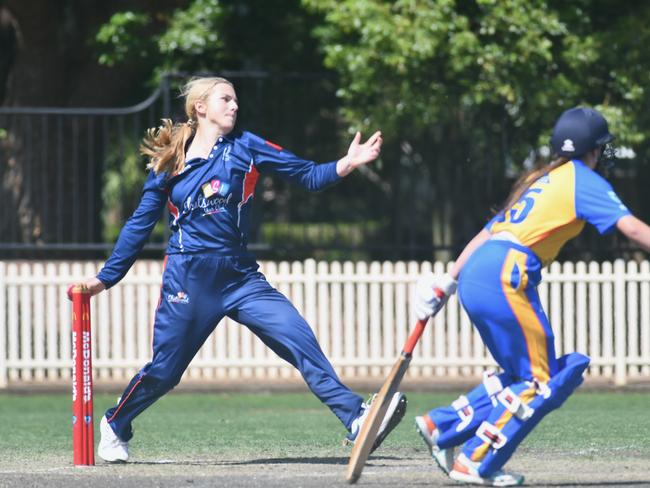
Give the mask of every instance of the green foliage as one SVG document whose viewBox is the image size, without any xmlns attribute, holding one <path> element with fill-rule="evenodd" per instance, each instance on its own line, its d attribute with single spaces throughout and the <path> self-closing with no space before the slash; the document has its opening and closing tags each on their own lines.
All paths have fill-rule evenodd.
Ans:
<svg viewBox="0 0 650 488">
<path fill-rule="evenodd" d="M 647 36 L 642 26 L 649 18 L 647 7 L 640 9 L 640 17 L 623 11 L 612 18 L 609 10 L 602 7 L 616 2 L 599 2 L 601 9 L 581 10 L 588 2 L 555 2 L 547 0 L 478 0 L 474 2 L 459 2 L 452 0 L 400 0 L 393 2 L 378 0 L 302 0 L 307 9 L 324 14 L 325 22 L 314 31 L 325 54 L 325 64 L 339 73 L 343 81 L 339 94 L 345 103 L 343 114 L 350 122 L 363 127 L 380 126 L 387 132 L 387 137 L 397 139 L 430 133 L 431 124 L 454 124 L 461 118 L 466 120 L 480 114 L 484 125 L 496 116 L 505 118 L 514 135 L 524 136 L 523 144 L 535 143 L 538 135 L 549 128 L 561 110 L 580 104 L 596 105 L 609 115 L 617 128 L 620 143 L 638 145 L 648 137 L 634 125 L 632 101 L 641 102 L 648 81 L 647 50 L 639 49 L 638 33 Z M 631 53 L 638 63 L 623 62 L 621 52 Z M 609 29 L 598 29 L 600 21 Z M 478 132 L 481 128 L 469 128 L 469 132 Z M 628 49 L 610 49 L 614 46 Z"/>
<path fill-rule="evenodd" d="M 151 52 L 151 42 L 148 36 L 144 35 L 151 22 L 148 15 L 129 11 L 115 13 L 107 23 L 101 27 L 95 37 L 95 41 L 101 53 L 98 59 L 99 63 L 109 66 L 114 66 L 123 62 L 146 59 Z"/>
<path fill-rule="evenodd" d="M 113 15 L 108 22 L 101 27 L 94 38 L 100 54 L 98 59 L 101 64 L 113 66 L 125 63 L 144 63 L 149 65 L 152 72 L 159 73 L 154 79 L 158 79 L 160 74 L 165 71 L 184 70 L 196 71 L 211 69 L 221 60 L 224 46 L 221 35 L 226 10 L 218 0 L 194 0 L 184 9 L 177 9 L 171 12 L 157 12 L 156 16 L 159 21 L 154 23 L 150 14 L 130 11 L 119 12 Z"/>
<path fill-rule="evenodd" d="M 194 0 L 185 10 L 177 9 L 171 17 L 165 31 L 156 39 L 160 54 L 162 58 L 162 63 L 157 69 L 161 72 L 179 70 L 197 71 L 214 69 L 223 58 L 224 44 L 222 38 L 223 23 L 227 11 L 218 0 Z"/>
<path fill-rule="evenodd" d="M 590 88 L 607 88 L 600 77 L 586 78 L 584 74 L 608 56 L 605 47 L 615 36 L 619 45 L 634 41 L 627 32 L 643 31 L 637 16 L 621 16 L 623 24 L 602 33 L 595 30 L 588 13 L 580 9 L 581 2 L 555 4 L 550 1 L 502 0 L 481 0 L 474 2 L 423 0 L 350 0 L 340 1 L 302 0 L 307 11 L 323 15 L 323 22 L 313 30 L 325 54 L 325 65 L 341 74 L 339 94 L 344 103 L 343 114 L 353 125 L 365 128 L 381 126 L 388 135 L 400 139 L 400 129 L 414 135 L 427 134 L 432 124 L 446 123 L 485 109 L 490 116 L 502 112 L 523 135 L 538 134 L 549 126 L 559 110 L 580 103 L 613 105 L 601 92 L 600 101 L 589 92 Z M 170 70 L 200 71 L 234 63 L 228 53 L 236 51 L 238 39 L 228 27 L 239 18 L 254 19 L 253 12 L 266 8 L 252 1 L 239 8 L 220 0 L 193 0 L 186 8 L 156 13 L 154 24 L 151 14 L 129 11 L 116 13 L 97 33 L 96 40 L 101 49 L 100 62 L 111 66 L 128 61 L 150 62 L 157 73 Z M 638 63 L 629 66 L 609 57 L 617 66 L 608 73 L 616 83 L 610 85 L 623 100 L 638 101 L 642 99 L 647 76 Z M 621 142 L 628 142 L 625 123 L 621 123 L 623 131 Z M 645 60 L 641 50 L 635 48 L 632 55 Z M 302 17 L 297 10 L 291 10 L 294 21 Z M 298 34 L 305 24 L 296 21 Z"/>
<path fill-rule="evenodd" d="M 261 69 L 318 70 L 322 69 L 321 59 L 316 55 L 316 44 L 309 34 L 316 19 L 302 8 L 299 0 L 287 0 L 282 3 L 282 14 L 278 15 L 278 3 L 256 0 L 192 0 L 181 8 L 171 8 L 169 3 L 153 3 L 140 0 L 131 3 L 140 6 L 141 12 L 136 13 L 135 9 L 114 14 L 108 22 L 100 28 L 95 37 L 100 63 L 111 66 L 127 63 L 146 65 L 153 82 L 157 84 L 162 73 L 172 71 L 203 72 L 244 69 Z"/>
<path fill-rule="evenodd" d="M 618 145 L 632 148 L 637 155 L 650 158 L 650 98 L 644 95 L 650 83 L 650 53 L 645 47 L 650 41 L 647 25 L 650 20 L 650 4 L 625 4 L 612 0 L 532 0 L 395 0 L 301 0 L 309 11 L 323 15 L 323 23 L 313 30 L 319 40 L 325 64 L 339 74 L 343 118 L 351 125 L 367 130 L 381 127 L 384 134 L 384 158 L 394 162 L 379 171 L 385 179 L 405 186 L 405 192 L 396 196 L 396 215 L 408 213 L 398 207 L 404 193 L 428 210 L 413 213 L 412 225 L 429 236 L 442 235 L 448 227 L 453 249 L 460 250 L 485 221 L 489 206 L 498 207 L 508 193 L 511 178 L 521 171 L 525 161 L 545 159 L 536 151 L 547 145 L 553 124 L 562 111 L 577 105 L 593 106 L 602 111 L 609 120 Z M 420 159 L 421 163 L 406 167 L 404 161 Z M 412 157 L 403 158 L 405 147 L 411 148 Z M 624 199 L 637 196 L 621 193 Z M 634 171 L 643 171 L 638 163 Z"/>
<path fill-rule="evenodd" d="M 650 122 L 650 97 L 646 96 L 650 82 L 650 51 L 646 48 L 650 43 L 650 33 L 647 28 L 650 18 L 650 3 L 637 3 L 618 4 L 607 1 L 610 6 L 603 15 L 611 15 L 606 28 L 597 34 L 601 48 L 598 63 L 602 68 L 606 94 L 602 102 L 609 110 L 607 114 L 611 120 L 620 144 L 628 144 L 646 159 L 650 156 L 649 146 Z"/>
<path fill-rule="evenodd" d="M 276 6 L 261 1 L 193 0 L 184 7 L 171 10 L 167 4 L 147 13 L 128 11 L 116 13 L 97 33 L 96 40 L 101 49 L 100 62 L 111 66 L 127 61 L 149 63 L 156 76 L 167 70 L 206 71 L 280 65 L 286 67 L 295 59 L 294 70 L 319 64 L 307 35 L 310 25 L 324 55 L 324 65 L 340 74 L 339 95 L 343 103 L 342 114 L 353 126 L 366 129 L 383 128 L 387 142 L 420 139 L 430 142 L 433 126 L 458 129 L 461 141 L 487 145 L 496 130 L 506 135 L 508 156 L 520 162 L 532 146 L 545 142 L 553 122 L 561 110 L 581 103 L 599 107 L 610 117 L 620 144 L 629 145 L 638 150 L 647 145 L 650 119 L 645 93 L 650 77 L 647 67 L 650 55 L 644 47 L 650 39 L 646 26 L 650 18 L 650 5 L 630 5 L 611 0 L 588 1 L 528 0 L 476 0 L 468 3 L 455 0 L 307 0 L 286 2 L 282 17 L 272 16 Z M 141 2 L 142 8 L 157 8 Z"/>
<path fill-rule="evenodd" d="M 401 130 L 417 130 L 420 134 L 428 132 L 432 123 L 444 123 L 458 116 L 459 111 L 475 111 L 482 106 L 504 106 L 513 118 L 519 118 L 530 96 L 543 86 L 551 90 L 549 64 L 553 59 L 552 48 L 568 31 L 544 2 L 516 1 L 481 1 L 465 12 L 454 1 L 403 0 L 392 3 L 377 0 L 330 2 L 303 0 L 306 7 L 325 13 L 325 24 L 314 31 L 324 48 L 326 65 L 337 70 L 344 80 L 340 94 L 346 105 L 345 116 L 358 125 L 378 124 L 397 137 Z"/>
<path fill-rule="evenodd" d="M 143 185 L 148 173 L 145 167 L 145 163 L 137 150 L 138 141 L 124 141 L 120 144 L 114 144 L 106 159 L 107 167 L 103 174 L 102 204 L 103 240 L 109 244 L 115 242 L 126 220 L 134 211 L 139 200 Z M 161 220 L 154 229 L 150 241 L 159 242 L 163 241 L 164 225 Z"/>
</svg>

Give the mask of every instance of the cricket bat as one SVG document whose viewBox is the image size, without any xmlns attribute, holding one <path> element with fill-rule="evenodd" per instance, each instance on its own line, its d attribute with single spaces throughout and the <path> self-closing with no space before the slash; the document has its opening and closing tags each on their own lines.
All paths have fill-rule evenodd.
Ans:
<svg viewBox="0 0 650 488">
<path fill-rule="evenodd" d="M 372 447 L 377 436 L 378 431 L 391 400 L 398 388 L 411 361 L 413 350 L 421 336 L 427 323 L 428 319 L 418 321 L 413 331 L 407 340 L 399 357 L 377 395 L 372 403 L 368 416 L 362 426 L 353 447 L 349 461 L 346 479 L 349 484 L 354 484 L 360 477 Z"/>
</svg>

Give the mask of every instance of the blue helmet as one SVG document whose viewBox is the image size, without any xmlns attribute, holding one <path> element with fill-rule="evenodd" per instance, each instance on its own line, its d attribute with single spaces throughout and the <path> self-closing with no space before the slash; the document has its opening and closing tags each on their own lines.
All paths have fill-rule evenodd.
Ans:
<svg viewBox="0 0 650 488">
<path fill-rule="evenodd" d="M 577 107 L 565 111 L 558 119 L 553 129 L 551 140 L 552 149 L 555 154 L 569 158 L 578 157 L 596 148 L 612 141 L 614 137 L 609 131 L 608 124 L 605 118 L 597 111 L 590 108 Z"/>
</svg>

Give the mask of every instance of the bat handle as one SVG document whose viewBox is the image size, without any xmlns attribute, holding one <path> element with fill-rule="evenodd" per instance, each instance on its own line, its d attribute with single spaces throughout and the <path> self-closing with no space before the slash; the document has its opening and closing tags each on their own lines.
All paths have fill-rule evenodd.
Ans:
<svg viewBox="0 0 650 488">
<path fill-rule="evenodd" d="M 404 345 L 402 353 L 405 355 L 412 355 L 413 350 L 420 338 L 427 324 L 428 318 L 423 320 L 418 320 L 417 324 Z"/>
</svg>

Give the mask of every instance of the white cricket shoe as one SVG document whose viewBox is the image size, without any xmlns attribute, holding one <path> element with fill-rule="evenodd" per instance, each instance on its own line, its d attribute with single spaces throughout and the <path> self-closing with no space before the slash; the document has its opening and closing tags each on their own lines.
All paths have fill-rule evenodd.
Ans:
<svg viewBox="0 0 650 488">
<path fill-rule="evenodd" d="M 437 443 L 440 433 L 428 415 L 415 417 L 416 430 L 420 435 L 427 446 L 432 457 L 440 469 L 447 475 L 452 469 L 454 462 L 454 448 L 442 449 L 438 447 Z"/>
<path fill-rule="evenodd" d="M 388 435 L 399 423 L 405 414 L 407 403 L 407 399 L 405 395 L 397 391 L 393 396 L 390 402 L 378 431 L 377 436 L 369 454 L 373 453 L 381 444 Z M 359 416 L 352 422 L 351 431 L 346 438 L 346 443 L 354 444 L 358 434 L 369 413 L 371 406 L 377 395 L 372 396 L 370 401 L 362 404 L 362 410 Z"/>
<path fill-rule="evenodd" d="M 100 422 L 100 432 L 101 436 L 98 448 L 98 455 L 104 460 L 111 463 L 118 462 L 126 462 L 129 456 L 128 449 L 128 442 L 121 441 L 114 432 L 104 415 Z"/>
<path fill-rule="evenodd" d="M 483 477 L 478 474 L 478 467 L 480 463 L 471 461 L 465 455 L 461 453 L 456 460 L 451 471 L 449 473 L 450 478 L 462 482 L 486 486 L 492 486 L 501 487 L 522 485 L 524 481 L 524 476 L 516 473 L 499 470 L 488 477 Z"/>
</svg>

